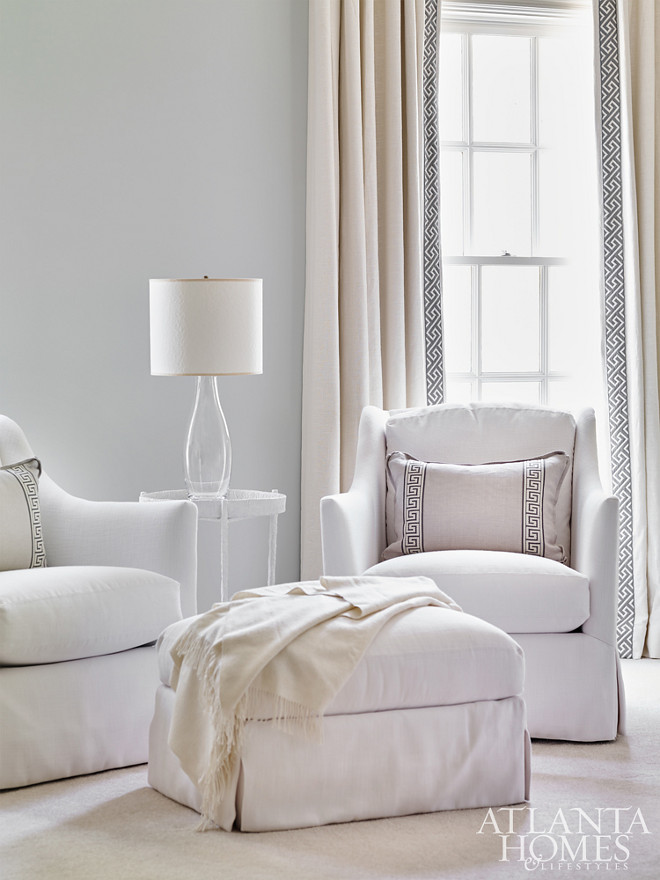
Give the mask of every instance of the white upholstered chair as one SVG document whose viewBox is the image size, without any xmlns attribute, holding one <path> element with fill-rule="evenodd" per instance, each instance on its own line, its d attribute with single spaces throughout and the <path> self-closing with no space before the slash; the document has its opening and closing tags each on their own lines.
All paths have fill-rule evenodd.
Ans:
<svg viewBox="0 0 660 880">
<path fill-rule="evenodd" d="M 524 649 L 526 668 L 525 696 L 530 734 L 534 737 L 583 741 L 614 740 L 622 722 L 623 698 L 616 643 L 618 502 L 602 490 L 598 470 L 594 413 L 588 409 L 575 420 L 570 414 L 546 408 L 517 405 L 472 404 L 387 412 L 371 406 L 364 409 L 360 424 L 355 473 L 349 492 L 322 498 L 321 521 L 324 574 L 333 575 L 382 574 L 400 576 L 420 573 L 431 577 L 469 613 L 487 620 L 512 635 Z M 401 511 L 402 484 L 385 471 L 395 451 L 407 454 L 397 459 L 465 465 L 524 461 L 559 452 L 568 458 L 564 480 L 553 487 L 558 528 L 567 530 L 562 549 L 566 562 L 529 553 L 470 548 L 469 539 L 456 548 L 426 549 L 428 544 L 410 544 L 404 553 L 395 519 Z M 437 522 L 453 525 L 462 517 L 474 525 L 474 535 L 481 527 L 484 516 L 497 519 L 497 512 L 475 504 L 473 510 L 460 510 L 468 495 L 461 497 L 460 480 L 453 501 L 425 500 L 425 505 L 440 504 Z M 459 479 L 466 469 L 457 468 Z"/>
<path fill-rule="evenodd" d="M 147 505 L 136 502 L 93 502 L 70 496 L 43 473 L 37 482 L 47 566 L 0 571 L 0 789 L 146 762 L 148 755 L 148 732 L 159 677 L 154 643 L 162 630 L 172 622 L 196 612 L 196 548 L 197 514 L 195 506 L 186 500 Z M 35 454 L 18 424 L 0 415 L 0 466 L 32 459 Z M 5 497 L 4 523 L 9 522 Z"/>
</svg>

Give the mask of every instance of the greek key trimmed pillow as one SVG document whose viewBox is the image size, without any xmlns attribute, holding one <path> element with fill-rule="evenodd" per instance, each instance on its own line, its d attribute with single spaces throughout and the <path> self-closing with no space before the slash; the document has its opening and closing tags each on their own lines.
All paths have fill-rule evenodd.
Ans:
<svg viewBox="0 0 660 880">
<path fill-rule="evenodd" d="M 44 567 L 46 563 L 44 544 L 42 535 L 38 485 L 37 481 L 42 469 L 37 459 L 31 459 L 0 468 L 0 571 Z"/>
<path fill-rule="evenodd" d="M 505 551 L 542 556 L 565 563 L 569 562 L 564 547 L 558 542 L 555 514 L 558 495 L 569 464 L 569 458 L 564 452 L 556 452 L 530 460 L 473 465 L 457 465 L 421 461 L 401 452 L 393 452 L 387 458 L 390 486 L 394 487 L 394 504 L 388 508 L 394 511 L 393 531 L 395 539 L 384 552 L 383 558 L 428 551 L 462 549 Z"/>
</svg>

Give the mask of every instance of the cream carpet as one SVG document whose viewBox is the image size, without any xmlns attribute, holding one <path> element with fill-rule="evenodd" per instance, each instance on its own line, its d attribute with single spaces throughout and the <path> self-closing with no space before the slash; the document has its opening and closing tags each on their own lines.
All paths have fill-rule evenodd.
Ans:
<svg viewBox="0 0 660 880">
<path fill-rule="evenodd" d="M 494 813 L 499 835 L 485 808 L 330 826 L 299 831 L 255 834 L 213 832 L 195 833 L 198 816 L 147 787 L 145 767 L 131 768 L 0 793 L 0 880 L 216 880 L 285 880 L 404 880 L 432 878 L 520 878 L 535 875 L 624 876 L 636 880 L 660 878 L 660 660 L 624 661 L 628 708 L 627 734 L 613 743 L 583 745 L 542 741 L 534 742 L 531 803 L 513 815 L 513 834 L 504 838 L 508 823 L 508 813 Z M 598 825 L 598 808 L 620 808 L 618 833 L 613 812 L 601 812 L 599 829 L 592 827 L 585 816 Z M 542 863 L 524 863 L 531 851 Z M 561 849 L 563 836 L 575 855 Z M 584 811 L 580 833 L 576 808 Z M 503 839 L 508 846 L 508 861 L 503 861 Z M 530 807 L 536 808 L 533 827 Z"/>
</svg>

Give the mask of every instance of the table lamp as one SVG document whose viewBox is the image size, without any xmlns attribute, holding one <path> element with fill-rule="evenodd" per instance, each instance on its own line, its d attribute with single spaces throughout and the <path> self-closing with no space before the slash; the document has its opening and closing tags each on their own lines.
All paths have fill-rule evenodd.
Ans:
<svg viewBox="0 0 660 880">
<path fill-rule="evenodd" d="M 186 441 L 184 464 L 188 496 L 193 499 L 210 499 L 224 496 L 229 485 L 231 466 L 231 445 L 226 422 L 219 400 L 216 375 L 262 374 L 262 279 L 214 279 L 206 277 L 198 279 L 150 279 L 150 342 L 152 375 L 193 375 L 197 377 L 195 402 Z"/>
</svg>

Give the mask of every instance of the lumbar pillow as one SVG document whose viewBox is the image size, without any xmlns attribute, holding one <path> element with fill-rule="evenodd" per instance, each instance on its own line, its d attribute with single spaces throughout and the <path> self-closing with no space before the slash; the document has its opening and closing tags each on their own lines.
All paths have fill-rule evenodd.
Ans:
<svg viewBox="0 0 660 880">
<path fill-rule="evenodd" d="M 45 551 L 42 533 L 37 479 L 41 472 L 41 465 L 37 459 L 30 459 L 0 468 L 0 571 L 44 567 L 46 563 Z"/>
<path fill-rule="evenodd" d="M 569 458 L 564 452 L 556 452 L 530 460 L 473 465 L 457 465 L 421 461 L 401 452 L 393 452 L 387 459 L 389 482 L 394 491 L 394 498 L 388 509 L 393 512 L 393 541 L 384 552 L 383 558 L 388 559 L 398 555 L 439 550 L 493 550 L 523 553 L 547 557 L 564 563 L 568 562 L 564 547 L 558 542 L 555 515 L 558 494 L 569 465 Z"/>
</svg>

